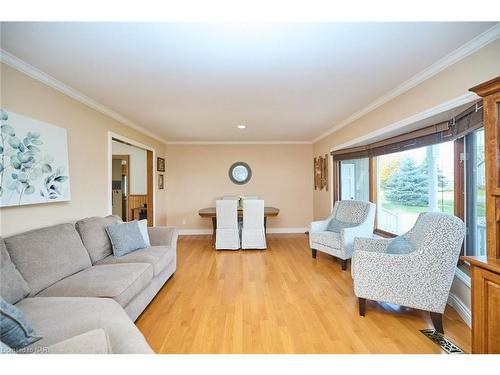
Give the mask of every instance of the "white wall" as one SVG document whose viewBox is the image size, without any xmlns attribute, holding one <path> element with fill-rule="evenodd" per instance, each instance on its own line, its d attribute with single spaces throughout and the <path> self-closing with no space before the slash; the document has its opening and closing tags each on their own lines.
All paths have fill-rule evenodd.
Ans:
<svg viewBox="0 0 500 375">
<path fill-rule="evenodd" d="M 130 161 L 129 171 L 130 181 L 130 194 L 137 195 L 147 195 L 147 154 L 146 150 L 133 146 L 114 141 L 112 143 L 112 151 L 113 155 L 130 155 Z"/>
<path fill-rule="evenodd" d="M 224 195 L 254 195 L 263 198 L 266 206 L 273 206 L 280 209 L 279 215 L 268 220 L 267 225 L 268 229 L 279 229 L 285 231 L 305 231 L 312 218 L 313 169 L 311 144 L 210 144 L 206 145 L 188 144 L 168 144 L 167 148 L 166 185 L 168 205 L 167 219 L 168 225 L 177 226 L 183 233 L 209 231 L 213 228 L 211 220 L 198 216 L 198 209 L 215 206 L 215 200 Z M 232 183 L 228 176 L 229 167 L 238 160 L 248 163 L 252 171 L 252 178 L 247 184 L 239 185 Z"/>
</svg>

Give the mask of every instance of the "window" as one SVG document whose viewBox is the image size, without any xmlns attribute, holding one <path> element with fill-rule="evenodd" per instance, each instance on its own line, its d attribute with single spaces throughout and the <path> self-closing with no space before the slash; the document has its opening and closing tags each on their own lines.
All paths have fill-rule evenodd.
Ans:
<svg viewBox="0 0 500 375">
<path fill-rule="evenodd" d="M 333 151 L 331 155 L 335 164 L 333 199 L 349 199 L 370 200 L 377 204 L 376 229 L 377 234 L 390 236 L 403 234 L 412 228 L 420 213 L 438 211 L 458 216 L 465 222 L 467 230 L 463 247 L 463 254 L 471 256 L 482 256 L 486 254 L 486 198 L 485 145 L 482 110 L 476 103 L 451 120 L 371 143 Z"/>
<path fill-rule="evenodd" d="M 377 215 L 377 229 L 394 234 L 402 234 L 409 230 L 415 223 L 420 213 L 438 211 L 454 214 L 454 156 L 453 141 L 376 157 Z"/>
<path fill-rule="evenodd" d="M 360 200 L 369 201 L 369 159 L 367 158 L 360 159 L 344 160 L 340 162 L 340 200 Z"/>
<path fill-rule="evenodd" d="M 485 170 L 484 137 L 484 130 L 481 128 L 466 136 L 465 141 L 465 149 L 466 153 L 465 164 L 466 186 L 465 220 L 467 228 L 465 244 L 465 255 L 477 256 L 486 255 L 486 225 L 485 202 L 486 201 L 485 188 L 486 181 Z"/>
</svg>

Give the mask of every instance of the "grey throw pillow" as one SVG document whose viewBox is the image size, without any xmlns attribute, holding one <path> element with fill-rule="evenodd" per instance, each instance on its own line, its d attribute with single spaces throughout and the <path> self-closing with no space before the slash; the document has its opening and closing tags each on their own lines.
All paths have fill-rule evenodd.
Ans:
<svg viewBox="0 0 500 375">
<path fill-rule="evenodd" d="M 415 248 L 412 244 L 412 243 L 402 236 L 399 236 L 390 241 L 387 247 L 386 248 L 385 252 L 389 254 L 408 254 L 414 251 L 416 249 Z"/>
<path fill-rule="evenodd" d="M 148 223 L 146 219 L 145 219 L 138 221 L 139 227 L 142 235 L 145 242 L 145 247 L 149 247 L 150 245 L 150 241 L 148 231 L 148 227 L 147 225 Z"/>
<path fill-rule="evenodd" d="M 133 251 L 146 247 L 146 243 L 140 229 L 137 221 L 131 221 L 133 222 L 119 223 L 107 226 L 106 229 L 112 245 L 114 256 L 119 257 L 127 254 Z"/>
<path fill-rule="evenodd" d="M 334 219 L 331 219 L 326 229 L 328 231 L 334 232 L 336 233 L 340 233 L 342 229 L 346 228 L 350 228 L 359 225 L 355 223 L 350 223 L 337 220 L 338 219 L 332 218 Z"/>
<path fill-rule="evenodd" d="M 4 343 L 0 341 L 0 354 L 15 354 L 15 352 L 14 350 Z"/>
<path fill-rule="evenodd" d="M 12 262 L 4 241 L 1 237 L 0 240 L 0 295 L 9 303 L 14 304 L 29 295 L 30 289 L 27 283 Z"/>
<path fill-rule="evenodd" d="M 38 336 L 27 320 L 23 312 L 16 307 L 8 303 L 0 296 L 0 340 L 9 347 L 17 350 L 25 347 L 41 339 L 43 337 Z"/>
</svg>

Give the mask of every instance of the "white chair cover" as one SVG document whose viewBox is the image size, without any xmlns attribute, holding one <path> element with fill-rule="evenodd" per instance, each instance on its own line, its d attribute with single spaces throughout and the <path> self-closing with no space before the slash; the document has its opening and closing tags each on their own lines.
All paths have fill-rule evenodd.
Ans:
<svg viewBox="0 0 500 375">
<path fill-rule="evenodd" d="M 243 201 L 243 216 L 242 239 L 242 249 L 266 249 L 266 241 L 264 225 L 264 200 L 255 200 L 252 199 Z"/>
<path fill-rule="evenodd" d="M 244 200 L 255 200 L 259 199 L 258 196 L 246 196 L 245 195 Z"/>
<path fill-rule="evenodd" d="M 240 248 L 240 244 L 237 209 L 238 201 L 236 200 L 216 200 L 216 219 L 217 223 L 216 236 L 216 249 L 236 250 Z"/>
</svg>

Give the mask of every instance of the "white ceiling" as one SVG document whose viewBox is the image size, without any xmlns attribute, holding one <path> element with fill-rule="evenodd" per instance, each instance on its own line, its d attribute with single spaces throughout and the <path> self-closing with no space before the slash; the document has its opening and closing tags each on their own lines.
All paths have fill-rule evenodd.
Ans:
<svg viewBox="0 0 500 375">
<path fill-rule="evenodd" d="M 166 140 L 171 141 L 310 141 L 336 125 L 494 25 L 490 23 L 464 22 L 444 23 L 336 23 L 314 24 L 219 24 L 142 23 L 29 23 L 2 23 L 1 43 L 3 49 Z M 240 122 L 248 126 L 244 131 L 236 128 Z"/>
</svg>

